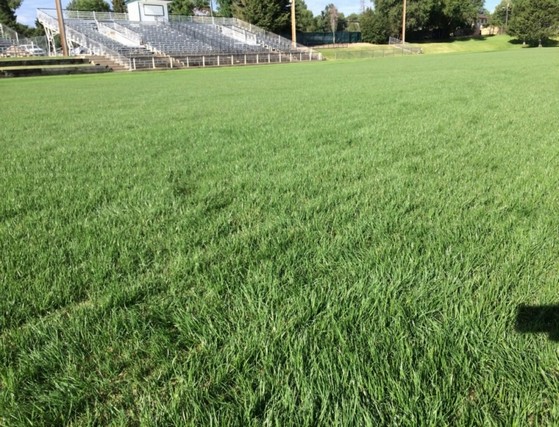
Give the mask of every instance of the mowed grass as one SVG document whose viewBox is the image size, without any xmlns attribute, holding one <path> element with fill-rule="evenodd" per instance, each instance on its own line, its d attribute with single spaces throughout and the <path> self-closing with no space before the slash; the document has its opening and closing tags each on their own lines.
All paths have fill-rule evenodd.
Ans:
<svg viewBox="0 0 559 427">
<path fill-rule="evenodd" d="M 517 333 L 514 323 L 519 305 L 555 305 L 559 280 L 559 149 L 557 129 L 559 58 L 555 50 L 535 49 L 483 54 L 402 57 L 373 60 L 168 72 L 2 80 L 0 90 L 3 108 L 0 133 L 0 425 L 76 425 L 555 425 L 559 420 L 559 346 L 545 334 Z"/>
<path fill-rule="evenodd" d="M 421 48 L 423 54 L 458 53 L 493 52 L 507 50 L 517 50 L 523 48 L 522 44 L 507 35 L 496 35 L 492 36 L 460 38 L 438 42 L 424 43 L 410 43 L 411 46 Z M 350 44 L 346 47 L 336 48 L 320 48 L 316 50 L 321 52 L 326 59 L 330 60 L 389 57 L 402 55 L 402 51 L 389 45 L 377 45 L 365 43 L 358 43 L 356 44 Z"/>
<path fill-rule="evenodd" d="M 449 41 L 426 43 L 416 43 L 411 45 L 421 47 L 425 54 L 452 53 L 481 52 L 487 52 L 507 50 L 517 50 L 523 48 L 522 43 L 507 35 L 496 35 L 492 36 L 477 37 L 463 38 L 457 38 Z"/>
</svg>

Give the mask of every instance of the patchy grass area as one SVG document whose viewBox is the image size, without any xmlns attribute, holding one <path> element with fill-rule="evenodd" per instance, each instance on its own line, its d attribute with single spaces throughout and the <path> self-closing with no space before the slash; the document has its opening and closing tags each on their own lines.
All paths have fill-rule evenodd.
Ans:
<svg viewBox="0 0 559 427">
<path fill-rule="evenodd" d="M 104 425 L 108 424 L 197 425 L 553 425 L 559 422 L 558 346 L 544 334 L 518 333 L 515 328 L 518 306 L 556 304 L 559 279 L 559 149 L 556 126 L 559 57 L 553 49 L 522 50 L 487 54 L 401 57 L 379 61 L 356 61 L 188 71 L 0 80 L 3 106 L 0 141 L 0 425 Z M 533 330 L 557 327 L 534 320 Z"/>
<path fill-rule="evenodd" d="M 523 47 L 521 43 L 511 43 L 512 38 L 506 35 L 499 35 L 495 36 L 476 37 L 457 39 L 447 41 L 428 43 L 410 43 L 411 46 L 422 48 L 424 54 L 453 53 L 462 53 L 489 52 L 520 49 Z M 349 47 L 318 49 L 326 59 L 332 60 L 341 59 L 353 59 L 372 58 L 396 56 L 402 56 L 401 49 L 395 49 L 388 45 L 378 45 L 361 43 L 354 45 L 347 45 Z"/>
<path fill-rule="evenodd" d="M 515 49 L 520 49 L 523 47 L 521 43 L 510 43 L 514 40 L 510 36 L 504 35 L 498 35 L 494 36 L 476 37 L 457 39 L 449 41 L 430 43 L 419 43 L 414 45 L 422 48 L 425 54 L 446 53 L 484 52 L 501 51 Z"/>
<path fill-rule="evenodd" d="M 340 47 L 320 48 L 316 50 L 322 53 L 323 57 L 327 60 L 338 60 L 361 59 L 382 58 L 386 57 L 403 56 L 402 50 L 388 45 L 377 45 L 365 43 L 348 44 L 347 47 Z"/>
</svg>

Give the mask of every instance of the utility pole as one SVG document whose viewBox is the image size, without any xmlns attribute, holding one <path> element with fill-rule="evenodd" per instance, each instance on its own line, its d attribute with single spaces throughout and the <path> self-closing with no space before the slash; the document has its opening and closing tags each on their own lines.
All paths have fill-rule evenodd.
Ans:
<svg viewBox="0 0 559 427">
<path fill-rule="evenodd" d="M 296 13 L 295 6 L 296 0 L 291 0 L 291 23 L 292 43 L 292 47 L 295 48 L 297 47 L 296 34 Z"/>
<path fill-rule="evenodd" d="M 55 0 L 58 22 L 60 38 L 63 56 L 68 56 L 68 46 L 66 40 L 65 28 L 62 8 L 61 4 L 61 0 Z"/>
<path fill-rule="evenodd" d="M 405 43 L 406 25 L 406 0 L 403 0 L 403 9 L 402 28 L 402 46 L 403 48 Z"/>
<path fill-rule="evenodd" d="M 505 32 L 508 33 L 508 21 L 509 9 L 510 3 L 507 3 L 506 7 L 506 11 L 505 28 Z"/>
</svg>

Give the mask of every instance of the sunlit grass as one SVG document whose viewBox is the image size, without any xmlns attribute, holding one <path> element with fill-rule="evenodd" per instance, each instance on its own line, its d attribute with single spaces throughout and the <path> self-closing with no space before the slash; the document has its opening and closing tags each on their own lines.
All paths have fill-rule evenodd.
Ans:
<svg viewBox="0 0 559 427">
<path fill-rule="evenodd" d="M 557 300 L 559 227 L 559 146 L 555 137 L 559 58 L 553 49 L 522 50 L 487 54 L 401 57 L 379 61 L 330 62 L 261 67 L 0 80 L 3 109 L 0 133 L 0 424 L 263 425 L 552 425 L 558 422 L 558 347 L 544 335 L 519 334 L 513 329 L 518 305 L 554 304 Z"/>
<path fill-rule="evenodd" d="M 444 41 L 428 43 L 410 43 L 410 46 L 417 47 L 422 49 L 423 54 L 490 52 L 508 50 L 517 50 L 523 48 L 522 44 L 517 42 L 509 36 L 505 35 L 463 38 L 458 38 L 448 41 Z M 331 48 L 319 49 L 326 59 L 332 60 L 388 57 L 400 54 L 401 56 L 401 51 L 393 49 L 390 45 L 378 45 L 362 43 L 354 45 L 349 45 L 339 48 Z"/>
</svg>

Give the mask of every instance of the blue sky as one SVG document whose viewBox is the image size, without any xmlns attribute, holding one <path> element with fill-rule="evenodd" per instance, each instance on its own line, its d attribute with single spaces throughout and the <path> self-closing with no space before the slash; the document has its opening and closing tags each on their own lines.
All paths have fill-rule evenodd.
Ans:
<svg viewBox="0 0 559 427">
<path fill-rule="evenodd" d="M 352 13 L 359 13 L 361 8 L 361 0 L 304 0 L 310 10 L 317 16 L 325 7 L 329 3 L 334 3 L 337 7 L 339 11 L 343 12 L 346 16 Z M 55 7 L 54 0 L 24 0 L 21 6 L 16 12 L 19 22 L 33 26 L 36 18 L 36 9 L 39 8 L 54 9 Z M 492 12 L 493 10 L 500 0 L 486 0 L 485 7 Z M 366 7 L 371 7 L 372 5 L 371 1 L 365 0 Z M 63 8 L 70 0 L 62 0 Z"/>
</svg>

